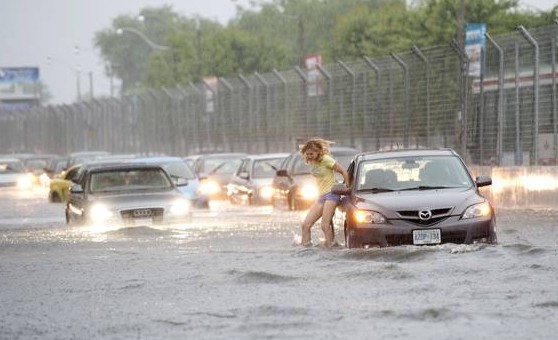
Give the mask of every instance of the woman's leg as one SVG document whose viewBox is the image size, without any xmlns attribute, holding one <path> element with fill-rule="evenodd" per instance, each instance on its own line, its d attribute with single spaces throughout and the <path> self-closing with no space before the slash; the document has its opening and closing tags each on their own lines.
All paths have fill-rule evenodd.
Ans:
<svg viewBox="0 0 558 340">
<path fill-rule="evenodd" d="M 301 226 L 301 245 L 308 245 L 311 240 L 311 229 L 315 222 L 321 217 L 323 208 L 323 204 L 319 202 L 315 202 L 310 208 Z"/>
<path fill-rule="evenodd" d="M 333 244 L 333 236 L 334 238 L 333 230 L 330 225 L 333 217 L 335 213 L 335 210 L 337 206 L 337 202 L 330 200 L 326 200 L 323 206 L 322 214 L 321 227 L 323 231 L 325 238 L 325 246 L 330 248 Z"/>
</svg>

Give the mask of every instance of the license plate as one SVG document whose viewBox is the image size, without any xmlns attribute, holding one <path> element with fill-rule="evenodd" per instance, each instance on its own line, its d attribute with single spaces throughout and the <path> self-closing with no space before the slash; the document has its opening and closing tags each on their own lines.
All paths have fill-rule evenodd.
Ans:
<svg viewBox="0 0 558 340">
<path fill-rule="evenodd" d="M 138 219 L 134 219 L 134 225 L 137 226 L 149 226 L 153 224 L 153 222 L 152 218 L 136 218 Z"/>
<path fill-rule="evenodd" d="M 441 230 L 439 229 L 428 229 L 426 230 L 413 230 L 413 244 L 415 245 L 436 244 L 440 244 L 441 242 Z"/>
</svg>

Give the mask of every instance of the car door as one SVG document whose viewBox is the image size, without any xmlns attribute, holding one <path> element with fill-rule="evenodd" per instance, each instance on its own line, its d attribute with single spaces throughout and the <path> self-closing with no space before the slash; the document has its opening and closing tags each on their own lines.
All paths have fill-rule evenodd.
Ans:
<svg viewBox="0 0 558 340">
<path fill-rule="evenodd" d="M 232 195 L 237 196 L 237 198 L 247 197 L 250 195 L 251 187 L 250 189 L 251 167 L 252 161 L 248 158 L 244 158 L 239 167 L 235 172 L 231 180 L 231 186 Z"/>
</svg>

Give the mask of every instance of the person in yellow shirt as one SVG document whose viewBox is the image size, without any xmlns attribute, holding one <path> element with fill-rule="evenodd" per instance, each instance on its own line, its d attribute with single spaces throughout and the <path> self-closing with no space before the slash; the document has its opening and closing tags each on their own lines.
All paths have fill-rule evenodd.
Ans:
<svg viewBox="0 0 558 340">
<path fill-rule="evenodd" d="M 341 199 L 340 195 L 331 193 L 331 190 L 335 183 L 335 171 L 343 175 L 344 183 L 349 184 L 349 179 L 348 174 L 344 167 L 330 156 L 329 147 L 333 142 L 319 138 L 313 138 L 300 145 L 300 152 L 307 163 L 312 166 L 312 173 L 317 181 L 320 195 L 318 199 L 310 208 L 301 226 L 301 245 L 306 246 L 311 244 L 311 228 L 321 217 L 321 227 L 325 237 L 325 246 L 330 248 L 333 244 L 334 233 L 330 226 L 335 210 Z"/>
</svg>

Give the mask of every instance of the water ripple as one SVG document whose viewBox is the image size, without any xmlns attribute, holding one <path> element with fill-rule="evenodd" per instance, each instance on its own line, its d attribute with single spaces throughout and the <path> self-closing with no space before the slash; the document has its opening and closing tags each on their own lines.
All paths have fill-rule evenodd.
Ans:
<svg viewBox="0 0 558 340">
<path fill-rule="evenodd" d="M 230 270 L 228 273 L 234 276 L 236 276 L 239 281 L 243 283 L 280 283 L 292 281 L 299 279 L 294 277 L 281 275 L 276 274 L 262 271 L 254 271 L 240 272 L 236 270 Z"/>
</svg>

